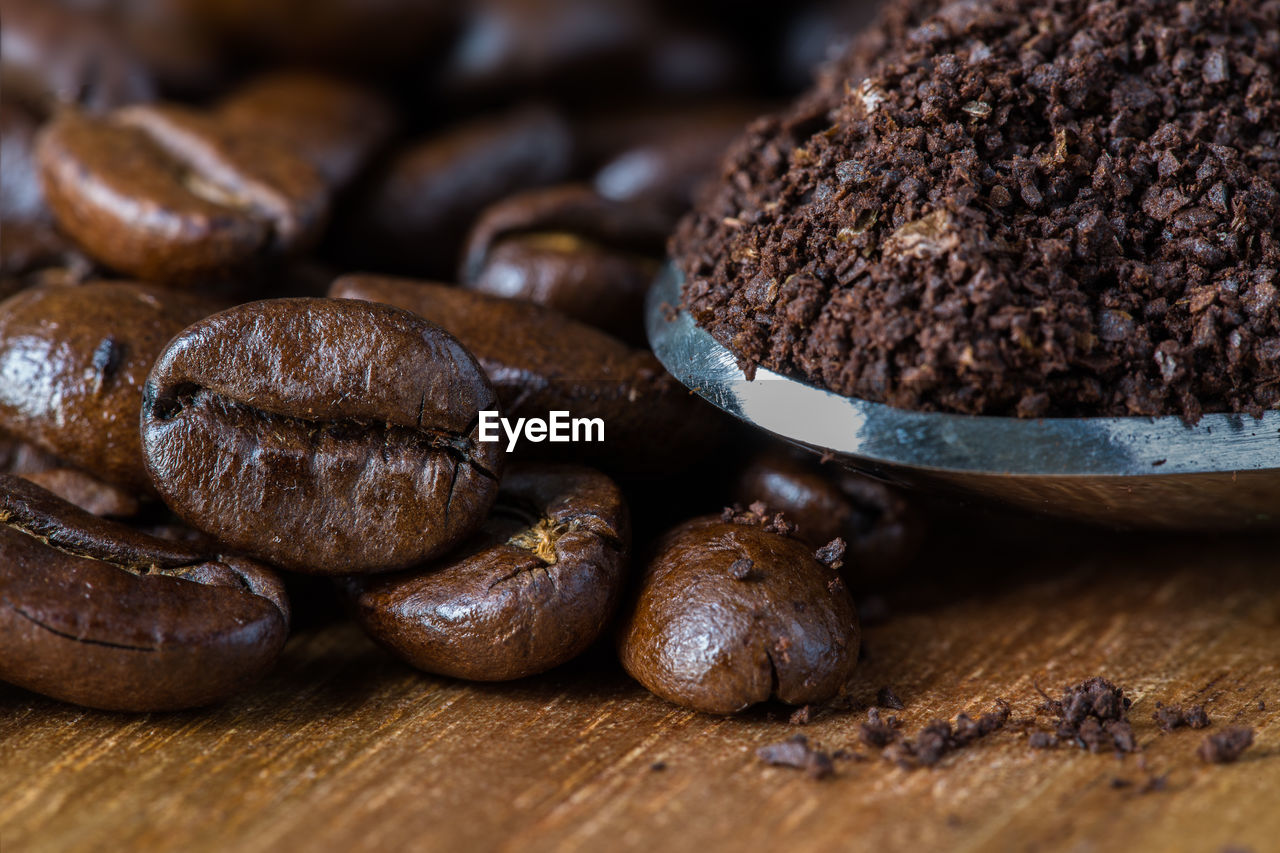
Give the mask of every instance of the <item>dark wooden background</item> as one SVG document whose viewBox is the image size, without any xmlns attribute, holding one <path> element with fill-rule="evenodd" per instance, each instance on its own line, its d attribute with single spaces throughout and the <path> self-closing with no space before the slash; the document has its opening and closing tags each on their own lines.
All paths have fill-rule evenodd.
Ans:
<svg viewBox="0 0 1280 853">
<path fill-rule="evenodd" d="M 56 850 L 790 850 L 1012 850 L 1169 851 L 1280 850 L 1280 538 L 1221 536 L 1189 539 L 1024 532 L 1012 521 L 998 531 L 940 535 L 899 587 L 886 593 L 887 617 L 865 629 L 866 655 L 850 688 L 855 706 L 873 702 L 879 688 L 890 686 L 907 705 L 899 714 L 910 732 L 934 718 L 987 710 L 998 697 L 1012 702 L 1015 717 L 1034 714 L 1037 683 L 1053 692 L 1091 675 L 1103 674 L 1127 689 L 1142 754 L 1120 758 L 1073 749 L 1031 750 L 1024 731 L 1012 726 L 926 770 L 904 771 L 856 742 L 862 709 L 823 713 L 803 729 L 787 723 L 786 709 L 765 709 L 732 719 L 689 713 L 648 695 L 620 673 L 607 647 L 547 676 L 507 685 L 464 684 L 422 675 L 390 659 L 338 617 L 302 625 L 273 676 L 247 694 L 214 709 L 133 717 L 84 711 L 0 686 L 0 848 L 6 852 Z M 1194 755 L 1205 732 L 1160 733 L 1151 717 L 1156 702 L 1206 705 L 1215 730 L 1229 723 L 1256 726 L 1258 742 L 1236 765 L 1207 766 Z M 798 771 L 763 766 L 753 752 L 799 731 L 827 749 L 851 748 L 866 759 L 838 761 L 836 777 L 816 782 Z M 1146 779 L 1167 774 L 1165 789 L 1143 792 Z"/>
</svg>

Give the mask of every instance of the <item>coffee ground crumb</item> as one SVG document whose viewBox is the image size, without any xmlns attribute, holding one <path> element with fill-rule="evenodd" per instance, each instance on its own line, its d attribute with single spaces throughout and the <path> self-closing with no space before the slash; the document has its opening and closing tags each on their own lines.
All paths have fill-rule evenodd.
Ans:
<svg viewBox="0 0 1280 853">
<path fill-rule="evenodd" d="M 1251 727 L 1229 727 L 1206 737 L 1200 745 L 1197 753 L 1201 759 L 1207 763 L 1230 763 L 1235 761 L 1253 744 L 1255 730 Z"/>
<path fill-rule="evenodd" d="M 876 704 L 880 707 L 892 710 L 905 710 L 905 705 L 903 702 L 889 686 L 883 686 L 878 691 L 876 700 Z"/>
<path fill-rule="evenodd" d="M 867 721 L 861 724 L 859 728 L 859 739 L 864 745 L 874 748 L 883 748 L 896 741 L 901 737 L 900 724 L 896 716 L 890 716 L 886 719 L 882 718 L 878 708 L 873 707 L 867 711 Z"/>
<path fill-rule="evenodd" d="M 831 757 L 827 752 L 812 748 L 806 735 L 797 734 L 781 742 L 760 747 L 756 752 L 758 759 L 772 766 L 780 766 L 803 770 L 810 778 L 822 779 L 834 774 L 834 765 Z"/>
<path fill-rule="evenodd" d="M 1184 726 L 1194 729 L 1201 729 L 1207 727 L 1210 723 L 1207 713 L 1202 705 L 1193 706 L 1184 712 L 1181 706 L 1166 706 L 1157 702 L 1156 710 L 1153 714 L 1153 718 L 1157 723 L 1162 731 L 1167 733 Z"/>
<path fill-rule="evenodd" d="M 1054 700 L 1040 690 L 1046 701 L 1039 709 L 1055 717 L 1055 736 L 1057 740 L 1072 742 L 1095 753 L 1111 749 L 1121 753 L 1131 753 L 1137 750 L 1136 738 L 1128 718 L 1128 712 L 1131 702 L 1118 687 L 1102 677 L 1094 677 L 1064 691 L 1060 700 Z"/>
<path fill-rule="evenodd" d="M 958 714 L 954 726 L 944 720 L 933 720 L 912 739 L 897 740 L 885 748 L 884 756 L 904 769 L 935 765 L 945 757 L 1003 728 L 1009 720 L 1011 712 L 1010 706 L 1003 700 L 997 700 L 995 710 L 981 715 L 976 721 L 965 712 Z"/>
<path fill-rule="evenodd" d="M 767 506 L 762 502 L 756 501 L 746 508 L 736 504 L 722 510 L 721 519 L 725 523 L 749 526 L 758 526 L 769 532 L 775 533 L 782 536 L 792 536 L 797 529 L 795 525 L 788 522 L 782 513 L 770 513 Z"/>
<path fill-rule="evenodd" d="M 789 724 L 799 726 L 811 723 L 815 715 L 814 705 L 806 704 L 795 710 L 789 717 Z"/>
</svg>

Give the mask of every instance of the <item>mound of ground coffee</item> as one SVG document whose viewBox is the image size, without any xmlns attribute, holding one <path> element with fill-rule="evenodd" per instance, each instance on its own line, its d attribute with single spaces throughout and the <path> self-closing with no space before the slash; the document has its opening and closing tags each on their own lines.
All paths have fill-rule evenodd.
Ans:
<svg viewBox="0 0 1280 853">
<path fill-rule="evenodd" d="M 829 68 L 818 87 L 787 112 L 755 122 L 727 159 L 721 183 L 683 223 L 670 248 L 687 277 L 685 300 L 697 321 L 749 365 L 761 364 L 846 394 L 911 409 L 1033 417 L 1179 414 L 1191 421 L 1210 411 L 1260 412 L 1280 405 L 1280 117 L 1274 79 L 1280 63 L 1280 4 L 1173 0 L 973 0 L 945 5 L 919 1 L 892 11 L 879 31 Z"/>
</svg>

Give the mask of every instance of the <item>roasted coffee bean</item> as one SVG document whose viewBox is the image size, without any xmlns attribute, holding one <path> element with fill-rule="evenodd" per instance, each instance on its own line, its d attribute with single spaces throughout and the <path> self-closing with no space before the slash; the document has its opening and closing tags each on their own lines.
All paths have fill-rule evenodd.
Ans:
<svg viewBox="0 0 1280 853">
<path fill-rule="evenodd" d="M 495 393 L 474 358 L 450 334 L 407 311 L 360 301 L 298 298 L 249 303 L 208 318 L 183 331 L 159 357 L 146 384 L 142 412 L 142 444 L 153 483 L 167 504 L 189 523 L 236 549 L 286 567 L 315 574 L 349 574 L 409 568 L 448 550 L 481 525 L 496 496 L 505 451 L 500 443 L 478 443 L 478 411 L 497 409 Z"/>
<path fill-rule="evenodd" d="M 50 0 L 0 0 L 3 26 L 0 30 L 0 81 L 7 97 L 15 96 L 45 113 L 60 105 L 75 105 L 94 113 L 120 106 L 150 100 L 155 94 L 154 84 L 147 69 L 127 46 L 122 37 L 101 16 L 72 9 Z"/>
<path fill-rule="evenodd" d="M 204 705 L 232 694 L 263 675 L 275 661 L 288 635 L 289 610 L 281 582 L 269 569 L 245 559 L 222 556 L 174 542 L 164 541 L 85 513 L 18 477 L 0 476 L 0 679 L 57 699 L 107 710 L 158 711 Z"/>
<path fill-rule="evenodd" d="M 230 128 L 246 135 L 261 134 L 275 139 L 313 166 L 327 184 L 335 189 L 346 186 L 364 169 L 370 158 L 388 139 L 394 128 L 394 117 L 391 107 L 375 92 L 337 79 L 311 73 L 281 72 L 259 78 L 223 101 L 217 111 L 218 116 Z"/>
<path fill-rule="evenodd" d="M 604 475 L 579 466 L 515 466 L 507 475 L 490 518 L 476 535 L 449 556 L 403 573 L 347 580 L 343 586 L 354 602 L 357 619 L 370 636 L 411 665 L 429 672 L 481 681 L 510 680 L 542 672 L 580 655 L 601 633 L 616 607 L 626 566 L 629 534 L 627 509 L 619 488 Z"/>
<path fill-rule="evenodd" d="M 650 691 L 677 704 L 710 713 L 734 713 L 772 697 L 793 705 L 829 700 L 842 688 L 857 660 L 860 636 L 853 600 L 834 569 L 818 560 L 810 545 L 788 535 L 786 526 L 760 512 L 727 514 L 693 520 L 668 533 L 643 574 L 634 607 L 624 620 L 619 643 L 623 667 Z M 834 564 L 838 549 L 823 549 L 818 553 Z"/>
<path fill-rule="evenodd" d="M 594 328 L 586 326 L 542 306 L 439 285 L 375 276 L 347 276 L 334 282 L 329 295 L 385 303 L 412 311 L 451 332 L 475 355 L 495 386 L 505 418 L 547 418 L 550 411 L 566 411 L 576 418 L 602 418 L 605 442 L 557 444 L 521 442 L 518 453 L 592 462 L 609 471 L 623 473 L 656 473 L 680 470 L 704 452 L 719 430 L 715 413 L 671 377 L 651 353 L 631 347 Z"/>
<path fill-rule="evenodd" d="M 143 384 L 157 355 L 175 334 L 221 307 L 207 298 L 158 287 L 118 282 L 95 282 L 76 287 L 31 287 L 0 303 L 0 429 L 99 479 L 134 492 L 151 491 L 137 435 Z"/>
<path fill-rule="evenodd" d="M 657 205 L 674 217 L 682 213 L 692 204 L 695 192 L 704 181 L 715 176 L 727 147 L 762 108 L 756 105 L 731 103 L 711 108 L 704 106 L 595 118 L 582 131 L 588 145 L 602 156 L 602 162 L 593 179 L 594 188 L 602 197 L 615 201 Z"/>
<path fill-rule="evenodd" d="M 898 490 L 884 483 L 841 469 L 831 470 L 798 458 L 788 451 L 770 450 L 760 454 L 740 473 L 732 499 L 746 505 L 759 501 L 784 514 L 797 527 L 796 536 L 817 547 L 839 537 L 847 543 L 844 572 L 851 581 L 879 580 L 898 572 L 910 562 L 924 541 L 925 525 L 921 516 Z"/>
<path fill-rule="evenodd" d="M 442 38 L 449 35 L 455 25 L 457 0 L 271 0 L 267 2 L 245 2 L 241 0 L 183 0 L 182 7 L 202 31 L 215 35 L 219 41 L 228 44 L 236 53 L 276 64 L 330 67 L 366 74 L 386 74 L 435 53 Z"/>
<path fill-rule="evenodd" d="M 643 309 L 645 294 L 657 273 L 670 220 L 655 209 L 642 205 L 623 204 L 603 199 L 587 187 L 570 185 L 523 193 L 504 200 L 486 210 L 468 236 L 461 282 L 470 289 L 506 297 L 519 298 L 553 307 L 571 317 L 596 326 L 633 343 L 644 342 Z"/>
<path fill-rule="evenodd" d="M 512 95 L 535 94 L 553 90 L 557 98 L 577 101 L 612 97 L 640 76 L 659 24 L 651 10 L 641 0 L 614 0 L 605 4 L 588 0 L 478 0 L 466 4 L 462 31 L 442 71 L 442 89 L 452 99 L 470 104 L 509 101 Z"/>
<path fill-rule="evenodd" d="M 25 442 L 5 437 L 0 439 L 0 473 L 20 476 L 85 511 L 99 516 L 129 519 L 141 510 L 141 501 L 136 490 L 115 486 L 104 482 L 83 471 L 79 470 Z"/>
<path fill-rule="evenodd" d="M 357 261 L 380 268 L 428 276 L 453 278 L 460 254 L 458 248 L 473 220 L 485 207 L 513 192 L 563 181 L 572 169 L 574 145 L 570 128 L 557 114 L 542 108 L 525 108 L 512 113 L 455 127 L 400 150 L 374 179 L 342 230 L 348 236 L 345 251 Z"/>
<path fill-rule="evenodd" d="M 305 248 L 316 238 L 327 214 L 328 189 L 314 169 L 277 141 L 227 127 L 213 115 L 173 106 L 128 107 L 98 119 L 66 110 L 41 131 L 36 148 L 46 197 L 60 227 L 98 260 L 116 270 L 144 279 L 168 282 L 231 275 L 235 270 Z"/>
<path fill-rule="evenodd" d="M 51 218 L 44 200 L 34 154 L 34 142 L 39 122 L 33 113 L 8 101 L 0 102 L 0 223 L 6 226 L 11 223 L 48 222 Z"/>
</svg>

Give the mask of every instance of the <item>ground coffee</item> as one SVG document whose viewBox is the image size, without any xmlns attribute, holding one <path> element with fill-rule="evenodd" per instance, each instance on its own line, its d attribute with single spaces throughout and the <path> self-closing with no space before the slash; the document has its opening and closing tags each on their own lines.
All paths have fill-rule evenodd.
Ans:
<svg viewBox="0 0 1280 853">
<path fill-rule="evenodd" d="M 1280 360 L 1278 112 L 1272 71 L 1280 60 L 1280 8 L 1274 4 L 993 0 L 951 3 L 929 18 L 919 13 L 938 4 L 918 2 L 893 12 L 879 38 L 885 51 L 872 63 L 865 45 L 835 64 L 820 86 L 788 112 L 756 122 L 729 158 L 722 183 L 683 224 L 671 247 L 687 277 L 686 302 L 698 321 L 749 365 L 764 364 L 843 393 L 906 408 L 1017 416 L 1175 414 L 1194 420 L 1204 411 L 1260 412 L 1280 405 Z"/>
</svg>

